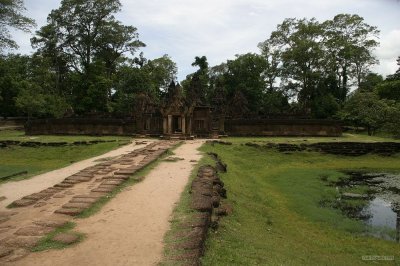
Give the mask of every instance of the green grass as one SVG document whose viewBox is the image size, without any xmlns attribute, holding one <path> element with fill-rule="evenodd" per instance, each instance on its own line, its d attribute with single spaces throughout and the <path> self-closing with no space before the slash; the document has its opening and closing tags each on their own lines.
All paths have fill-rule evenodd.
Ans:
<svg viewBox="0 0 400 266">
<path fill-rule="evenodd" d="M 109 140 L 126 141 L 131 139 L 131 137 L 119 136 L 98 136 L 76 135 L 69 136 L 67 135 L 36 135 L 32 136 L 26 135 L 24 131 L 16 130 L 5 130 L 0 132 L 0 141 L 8 140 L 23 141 L 46 142 L 66 142 L 71 143 L 77 141 L 82 141 L 105 140 Z"/>
<path fill-rule="evenodd" d="M 34 148 L 35 147 L 8 146 L 10 147 L 0 149 L 0 184 L 11 180 L 15 181 L 25 179 L 33 176 L 39 174 L 70 165 L 75 162 L 103 154 L 108 151 L 115 149 L 129 142 L 129 138 L 113 137 L 96 137 L 96 140 L 117 140 L 114 142 L 108 142 L 89 145 L 75 145 L 56 147 L 50 147 L 42 146 Z M 83 136 L 41 136 L 39 141 L 43 142 L 66 141 L 71 142 L 75 141 L 94 140 L 93 137 Z M 0 131 L 0 138 L 3 140 L 13 140 L 23 132 L 16 131 Z M 27 174 L 16 176 L 6 180 L 4 177 L 18 173 L 27 170 Z M 20 138 L 26 138 L 22 136 Z"/>
<path fill-rule="evenodd" d="M 54 241 L 53 238 L 57 235 L 61 233 L 70 233 L 74 234 L 78 236 L 78 241 L 71 245 L 74 245 L 80 242 L 84 239 L 84 234 L 76 232 L 71 232 L 72 230 L 75 226 L 75 224 L 71 222 L 68 222 L 68 223 L 61 227 L 56 229 L 39 240 L 38 244 L 30 251 L 37 252 L 52 249 L 62 249 L 71 246 L 57 241 Z"/>
<path fill-rule="evenodd" d="M 233 206 L 233 213 L 221 220 L 218 231 L 210 233 L 206 247 L 207 251 L 202 261 L 204 265 L 358 265 L 367 263 L 360 258 L 365 255 L 383 255 L 400 257 L 399 244 L 363 235 L 373 231 L 361 222 L 344 216 L 340 210 L 321 206 L 320 201 L 337 198 L 338 192 L 324 180 L 337 180 L 344 175 L 340 170 L 359 169 L 370 171 L 387 171 L 400 172 L 400 156 L 384 157 L 372 155 L 353 157 L 326 155 L 313 152 L 296 152 L 292 154 L 283 154 L 273 150 L 254 148 L 236 144 L 231 146 L 221 145 L 203 145 L 202 152 L 216 152 L 228 166 L 228 173 L 220 175 L 226 186 L 228 198 L 227 202 Z M 243 139 L 231 139 L 235 143 L 240 143 Z M 391 265 L 400 262 L 392 260 Z"/>
<path fill-rule="evenodd" d="M 12 180 L 15 181 L 25 179 L 41 173 L 47 172 L 56 169 L 67 166 L 75 162 L 103 154 L 118 147 L 126 142 L 112 142 L 108 143 L 102 143 L 85 146 L 44 147 L 38 147 L 38 148 L 14 146 L 4 149 L 0 149 L 0 183 Z M 22 171 L 27 171 L 27 174 L 15 177 L 5 180 L 1 178 Z"/>
<path fill-rule="evenodd" d="M 308 144 L 306 143 L 327 142 L 352 142 L 350 141 L 359 142 L 381 142 L 388 141 L 399 142 L 399 139 L 394 139 L 389 137 L 377 136 L 370 136 L 363 134 L 359 134 L 345 133 L 340 137 L 232 137 L 224 138 L 223 141 L 227 141 L 235 143 L 240 143 L 240 144 L 249 142 L 260 143 L 264 143 L 268 142 L 275 143 L 289 143 L 298 144 L 303 143 Z"/>
</svg>

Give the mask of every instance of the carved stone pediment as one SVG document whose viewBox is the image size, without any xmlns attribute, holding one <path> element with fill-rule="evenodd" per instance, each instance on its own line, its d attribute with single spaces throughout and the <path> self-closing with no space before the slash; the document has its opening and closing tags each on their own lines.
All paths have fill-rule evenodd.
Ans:
<svg viewBox="0 0 400 266">
<path fill-rule="evenodd" d="M 161 108 L 161 112 L 164 116 L 167 115 L 184 115 L 187 113 L 187 109 L 185 99 L 182 88 L 178 83 L 176 86 L 174 82 L 172 82 L 168 90 L 167 96 L 165 101 L 162 107 Z"/>
</svg>

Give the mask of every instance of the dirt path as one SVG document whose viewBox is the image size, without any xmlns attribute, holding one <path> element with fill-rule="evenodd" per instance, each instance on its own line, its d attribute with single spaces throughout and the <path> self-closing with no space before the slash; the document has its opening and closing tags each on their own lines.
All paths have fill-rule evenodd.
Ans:
<svg viewBox="0 0 400 266">
<path fill-rule="evenodd" d="M 154 265 L 162 259 L 163 237 L 169 227 L 169 219 L 175 205 L 187 182 L 191 171 L 196 163 L 191 160 L 199 160 L 201 156 L 197 150 L 201 145 L 202 141 L 189 141 L 176 149 L 174 157 L 185 158 L 175 162 L 162 162 L 146 176 L 144 180 L 120 193 L 105 206 L 101 212 L 89 218 L 76 220 L 77 226 L 74 230 L 85 233 L 87 237 L 83 242 L 73 247 L 63 250 L 54 250 L 32 254 L 18 261 L 12 265 L 72 265 L 76 266 L 101 265 Z"/>
<path fill-rule="evenodd" d="M 45 173 L 26 180 L 5 183 L 0 186 L 0 196 L 6 198 L 0 202 L 0 211 L 5 210 L 5 207 L 14 201 L 25 196 L 38 192 L 50 186 L 52 186 L 62 181 L 67 177 L 76 173 L 88 167 L 98 164 L 101 159 L 118 156 L 142 148 L 146 145 L 143 141 L 140 141 L 138 145 L 134 142 L 99 156 L 98 156 L 75 163 L 66 167 Z M 153 140 L 143 140 L 147 143 L 155 142 Z"/>
</svg>

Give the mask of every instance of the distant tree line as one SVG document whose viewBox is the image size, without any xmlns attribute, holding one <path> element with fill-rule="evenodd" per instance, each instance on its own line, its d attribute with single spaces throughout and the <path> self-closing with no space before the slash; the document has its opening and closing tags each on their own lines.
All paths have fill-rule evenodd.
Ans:
<svg viewBox="0 0 400 266">
<path fill-rule="evenodd" d="M 231 118 L 293 116 L 303 116 L 322 119 L 329 118 L 341 119 L 350 126 L 365 127 L 370 135 L 381 128 L 400 137 L 400 84 L 399 80 L 400 70 L 384 79 L 378 74 L 371 72 L 371 67 L 379 62 L 372 52 L 378 45 L 378 29 L 365 23 L 363 18 L 357 15 L 339 14 L 332 19 L 321 23 L 314 19 L 285 19 L 270 36 L 267 40 L 259 44 L 260 54 L 250 53 L 239 55 L 234 59 L 209 68 L 206 57 L 196 57 L 193 66 L 199 66 L 199 70 L 189 75 L 182 83 L 186 92 L 197 88 L 197 94 L 202 101 L 217 108 Z M 398 62 L 400 67 L 400 56 Z"/>
<path fill-rule="evenodd" d="M 182 82 L 186 99 L 190 104 L 212 106 L 215 112 L 234 118 L 290 116 L 296 115 L 317 118 L 340 118 L 350 125 L 366 127 L 371 135 L 380 128 L 400 136 L 399 121 L 400 70 L 386 78 L 371 72 L 371 67 L 378 62 L 372 52 L 378 45 L 378 28 L 369 25 L 358 15 L 340 14 L 329 20 L 320 22 L 315 19 L 285 19 L 271 34 L 268 39 L 258 44 L 260 52 L 237 55 L 235 59 L 210 67 L 205 56 L 195 58 L 193 65 L 199 68 Z M 47 18 L 48 23 L 37 31 L 31 41 L 35 51 L 33 55 L 4 54 L 5 49 L 17 47 L 7 29 L 11 27 L 27 31 L 34 25 L 34 21 L 22 15 L 24 9 L 22 0 L 0 0 L 0 5 L 6 7 L 0 13 L 0 116 L 57 117 L 72 115 L 79 116 L 98 115 L 139 118 L 143 113 L 155 111 L 165 98 L 170 83 L 176 80 L 177 66 L 168 55 L 150 60 L 137 51 L 146 44 L 140 42 L 136 27 L 124 25 L 113 16 L 122 8 L 119 0 L 62 0 L 59 8 L 51 11 Z"/>
</svg>

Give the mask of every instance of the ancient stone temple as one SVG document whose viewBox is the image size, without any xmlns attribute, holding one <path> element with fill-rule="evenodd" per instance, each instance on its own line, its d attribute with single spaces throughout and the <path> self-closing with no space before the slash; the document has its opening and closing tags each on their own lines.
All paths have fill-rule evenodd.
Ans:
<svg viewBox="0 0 400 266">
<path fill-rule="evenodd" d="M 72 118 L 32 120 L 25 124 L 26 133 L 31 135 L 44 134 L 66 134 L 77 135 L 81 134 L 94 135 L 133 135 L 155 137 L 188 139 L 197 137 L 204 138 L 226 136 L 339 136 L 343 133 L 339 122 L 332 120 L 285 118 L 267 118 L 251 117 L 241 118 L 233 115 L 229 118 L 224 109 L 224 93 L 220 93 L 211 101 L 212 107 L 205 104 L 195 86 L 185 93 L 180 85 L 172 82 L 160 104 L 147 104 L 152 108 L 143 108 L 143 113 L 137 113 L 132 117 L 124 119 L 110 118 Z"/>
<path fill-rule="evenodd" d="M 209 137 L 212 132 L 212 107 L 204 105 L 203 106 L 189 101 L 184 95 L 182 87 L 180 85 L 173 82 L 169 88 L 166 97 L 160 107 L 159 113 L 145 114 L 146 118 L 144 120 L 145 125 L 144 125 L 142 134 L 155 135 L 162 135 L 167 138 L 170 137 L 174 137 L 187 138 L 192 136 Z M 218 132 L 220 128 L 213 128 Z"/>
</svg>

